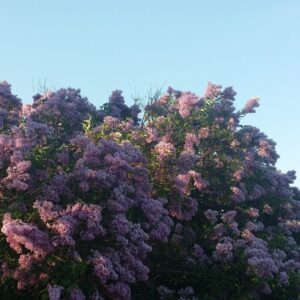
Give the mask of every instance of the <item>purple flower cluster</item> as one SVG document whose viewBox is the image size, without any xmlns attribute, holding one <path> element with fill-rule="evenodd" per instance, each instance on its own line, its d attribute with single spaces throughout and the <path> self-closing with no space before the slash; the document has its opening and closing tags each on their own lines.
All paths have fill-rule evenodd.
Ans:
<svg viewBox="0 0 300 300">
<path fill-rule="evenodd" d="M 50 285 L 50 284 L 47 286 L 49 298 L 51 300 L 60 300 L 61 298 L 61 293 L 63 289 L 63 287 L 55 285 Z"/>
<path fill-rule="evenodd" d="M 6 239 L 10 246 L 15 251 L 20 254 L 23 253 L 22 245 L 37 257 L 43 257 L 52 251 L 53 247 L 49 238 L 45 233 L 41 231 L 35 226 L 26 223 L 20 220 L 16 220 L 12 219 L 10 214 L 6 213 L 3 218 L 3 225 L 1 231 L 6 237 Z"/>
<path fill-rule="evenodd" d="M 11 93 L 11 85 L 9 84 L 5 81 L 1 82 L 0 83 L 0 127 L 1 131 L 6 131 L 10 130 L 12 126 L 18 126 L 18 125 L 20 121 L 20 115 L 22 108 L 22 104 L 20 99 L 16 96 Z"/>
<path fill-rule="evenodd" d="M 107 114 L 113 117 L 120 119 L 132 118 L 132 119 L 136 124 L 138 121 L 138 115 L 141 111 L 138 105 L 136 104 L 135 104 L 130 107 L 128 107 L 125 103 L 124 97 L 122 95 L 122 91 L 120 90 L 115 90 L 109 98 L 109 102 L 107 103 L 106 107 L 102 107 L 102 111 L 100 112 L 104 115 Z"/>
<path fill-rule="evenodd" d="M 196 95 L 190 92 L 184 92 L 186 93 L 182 93 L 180 97 L 179 97 L 177 101 L 178 105 L 178 111 L 180 115 L 184 118 L 190 115 L 191 110 L 194 108 L 197 103 L 199 99 Z"/>
<path fill-rule="evenodd" d="M 204 97 L 207 98 L 213 99 L 218 97 L 221 93 L 221 90 L 222 86 L 217 84 L 213 84 L 210 82 L 209 82 L 207 87 L 205 91 Z"/>
<path fill-rule="evenodd" d="M 35 122 L 44 124 L 54 129 L 55 134 L 65 138 L 67 138 L 71 135 L 82 130 L 82 122 L 92 116 L 95 118 L 100 118 L 99 112 L 97 112 L 94 106 L 88 102 L 87 98 L 81 96 L 79 90 L 69 88 L 67 89 L 61 89 L 55 92 L 47 92 L 43 95 L 38 94 L 34 96 L 34 100 L 30 114 L 26 117 Z"/>
<path fill-rule="evenodd" d="M 242 111 L 242 112 L 246 114 L 249 113 L 254 113 L 255 111 L 255 107 L 258 107 L 259 105 L 259 97 L 254 97 L 250 99 L 249 99 L 246 104 Z"/>
<path fill-rule="evenodd" d="M 160 141 L 155 147 L 155 149 L 154 149 L 157 154 L 159 159 L 162 161 L 166 158 L 173 155 L 175 152 L 176 151 L 174 147 L 171 143 L 162 141 Z"/>
<path fill-rule="evenodd" d="M 233 245 L 230 239 L 228 237 L 221 242 L 218 242 L 216 246 L 216 250 L 212 253 L 214 259 L 217 260 L 224 261 L 228 261 L 232 260 L 233 256 Z"/>
</svg>

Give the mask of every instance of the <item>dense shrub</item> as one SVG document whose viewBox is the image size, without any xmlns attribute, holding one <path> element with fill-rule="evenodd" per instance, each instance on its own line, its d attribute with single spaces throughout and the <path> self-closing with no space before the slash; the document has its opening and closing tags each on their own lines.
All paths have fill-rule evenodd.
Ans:
<svg viewBox="0 0 300 300">
<path fill-rule="evenodd" d="M 21 100 L 12 94 L 10 85 L 4 82 L 0 84 L 1 133 L 0 138 L 0 217 L 2 222 L 0 240 L 0 297 L 4 299 L 259 299 L 297 299 L 299 292 L 300 250 L 299 246 L 300 220 L 300 191 L 291 185 L 295 178 L 295 172 L 280 173 L 275 166 L 278 156 L 275 150 L 275 143 L 255 127 L 240 124 L 245 114 L 254 112 L 259 103 L 257 98 L 250 99 L 242 110 L 236 110 L 234 104 L 235 91 L 231 88 L 222 89 L 219 85 L 209 84 L 203 97 L 169 88 L 167 93 L 151 100 L 145 108 L 142 119 L 138 118 L 139 108 L 136 104 L 130 107 L 126 105 L 121 91 L 114 91 L 108 102 L 98 110 L 75 89 L 65 89 L 34 96 L 33 105 L 22 105 Z"/>
</svg>

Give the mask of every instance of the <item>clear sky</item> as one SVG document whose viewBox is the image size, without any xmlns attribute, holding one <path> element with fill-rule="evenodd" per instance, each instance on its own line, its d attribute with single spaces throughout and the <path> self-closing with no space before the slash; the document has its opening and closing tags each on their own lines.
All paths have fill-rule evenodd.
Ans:
<svg viewBox="0 0 300 300">
<path fill-rule="evenodd" d="M 129 102 L 134 94 L 145 95 L 147 90 L 171 86 L 177 89 L 193 91 L 201 95 L 208 81 L 234 87 L 238 94 L 236 104 L 239 109 L 252 96 L 261 96 L 261 105 L 256 114 L 247 117 L 247 123 L 256 126 L 277 142 L 277 151 L 281 155 L 277 165 L 283 172 L 294 168 L 299 175 L 295 185 L 300 186 L 300 101 L 299 97 L 300 79 L 300 0 L 212 0 L 208 1 L 194 0 L 117 0 L 104 1 L 100 0 L 25 0 L 0 0 L 0 80 L 6 80 L 12 84 L 14 92 L 26 103 L 31 102 L 31 97 L 44 82 L 48 88 L 72 87 L 78 88 L 97 106 L 104 103 L 113 89 L 122 89 Z"/>
</svg>

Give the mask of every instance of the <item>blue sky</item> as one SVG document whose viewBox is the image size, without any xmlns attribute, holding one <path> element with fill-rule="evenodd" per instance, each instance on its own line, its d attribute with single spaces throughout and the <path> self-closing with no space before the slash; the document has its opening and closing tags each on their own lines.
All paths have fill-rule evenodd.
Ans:
<svg viewBox="0 0 300 300">
<path fill-rule="evenodd" d="M 26 103 L 31 102 L 31 96 L 38 91 L 39 86 L 45 83 L 48 88 L 72 87 L 78 88 L 97 106 L 105 102 L 113 89 L 122 89 L 129 102 L 134 95 L 146 95 L 147 90 L 171 86 L 177 89 L 193 91 L 201 95 L 208 81 L 226 86 L 233 86 L 238 93 L 236 104 L 239 109 L 252 96 L 261 96 L 261 105 L 256 114 L 247 117 L 246 122 L 259 128 L 277 142 L 277 150 L 280 156 L 277 166 L 284 171 L 295 169 L 299 175 L 295 185 L 300 186 L 300 101 L 299 97 L 300 75 L 300 0 L 225 0 L 206 1 L 196 0 L 155 0 L 143 1 L 123 0 L 99 1 L 54 0 L 50 1 L 40 0 L 32 1 L 0 0 L 0 26 L 1 30 L 0 55 L 0 80 L 7 80 L 12 84 L 14 92 Z"/>
</svg>

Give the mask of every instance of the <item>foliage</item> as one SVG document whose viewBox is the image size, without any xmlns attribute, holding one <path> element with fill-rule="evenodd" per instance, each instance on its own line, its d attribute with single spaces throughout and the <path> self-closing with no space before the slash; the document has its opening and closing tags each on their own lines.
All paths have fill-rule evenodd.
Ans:
<svg viewBox="0 0 300 300">
<path fill-rule="evenodd" d="M 299 245 L 300 221 L 300 191 L 291 185 L 295 178 L 295 172 L 281 173 L 275 166 L 278 157 L 274 142 L 256 128 L 239 123 L 245 114 L 254 112 L 259 103 L 257 98 L 250 99 L 242 110 L 236 110 L 234 104 L 235 90 L 210 83 L 202 98 L 191 92 L 182 92 L 169 88 L 167 93 L 150 98 L 143 113 L 143 120 L 138 119 L 139 105 L 127 106 L 120 90 L 114 91 L 108 102 L 98 110 L 81 95 L 79 90 L 65 89 L 34 96 L 33 105 L 22 105 L 21 100 L 12 94 L 9 83 L 3 82 L 0 86 L 1 125 L 0 142 L 0 213 L 1 223 L 0 246 L 0 297 L 7 299 L 207 299 L 297 299 L 299 295 L 300 250 Z"/>
</svg>

